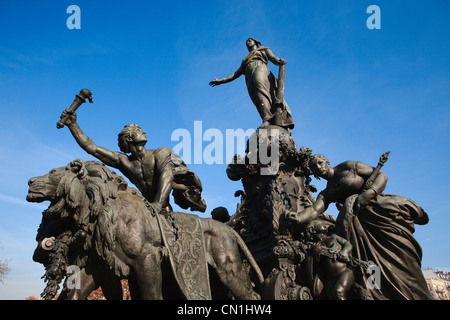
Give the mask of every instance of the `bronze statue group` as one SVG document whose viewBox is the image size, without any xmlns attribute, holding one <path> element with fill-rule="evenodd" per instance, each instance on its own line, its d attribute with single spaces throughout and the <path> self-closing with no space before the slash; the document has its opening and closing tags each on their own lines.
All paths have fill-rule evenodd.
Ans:
<svg viewBox="0 0 450 320">
<path fill-rule="evenodd" d="M 290 300 L 323 299 L 431 299 L 421 268 L 422 250 L 413 235 L 415 224 L 423 225 L 428 222 L 427 213 L 413 201 L 400 196 L 383 193 L 387 182 L 387 175 L 380 170 L 388 155 L 382 156 L 376 168 L 358 161 L 347 161 L 332 167 L 324 155 L 312 155 L 308 148 L 298 149 L 291 134 L 294 124 L 290 109 L 283 97 L 285 60 L 275 56 L 270 49 L 250 37 L 245 43 L 249 52 L 235 72 L 226 78 L 211 80 L 210 85 L 215 86 L 232 81 L 244 75 L 249 95 L 261 118 L 262 124 L 257 131 L 277 132 L 277 140 L 269 134 L 272 143 L 279 143 L 280 169 L 275 175 L 261 176 L 255 165 L 244 161 L 230 164 L 227 169 L 228 178 L 242 181 L 244 188 L 235 194 L 242 197 L 236 213 L 222 222 L 173 211 L 169 201 L 171 192 L 176 204 L 183 209 L 206 212 L 206 204 L 202 197 L 202 185 L 198 176 L 169 148 L 146 149 L 147 135 L 137 124 L 128 124 L 118 135 L 120 152 L 112 151 L 95 144 L 79 127 L 75 111 L 88 99 L 92 103 L 91 91 L 83 89 L 69 108 L 63 111 L 58 128 L 67 126 L 80 147 L 103 163 L 74 161 L 43 176 L 30 179 L 30 188 L 27 200 L 35 202 L 50 201 L 50 206 L 44 213 L 37 237 L 38 243 L 33 259 L 45 265 L 47 286 L 43 294 L 46 299 L 54 298 L 61 282 L 65 279 L 60 299 L 84 299 L 100 285 L 108 299 L 121 298 L 120 279 L 129 278 L 131 297 L 137 299 L 276 299 Z M 74 287 L 65 271 L 69 265 L 77 265 L 81 270 L 81 283 Z M 314 199 L 311 175 L 327 180 L 326 188 Z M 332 202 L 340 209 L 337 218 L 327 215 L 326 210 Z M 269 61 L 281 68 L 277 79 L 268 68 Z M 119 170 L 137 189 L 127 185 L 124 179 L 105 166 Z"/>
</svg>

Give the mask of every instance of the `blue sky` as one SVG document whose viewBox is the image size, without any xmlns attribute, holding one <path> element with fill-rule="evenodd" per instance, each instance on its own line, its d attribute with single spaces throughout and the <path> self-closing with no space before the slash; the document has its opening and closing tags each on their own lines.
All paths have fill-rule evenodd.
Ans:
<svg viewBox="0 0 450 320">
<path fill-rule="evenodd" d="M 448 197 L 450 117 L 450 34 L 448 30 L 449 1 L 350 0 L 334 1 L 297 0 L 293 1 L 76 1 L 1 1 L 0 9 L 0 259 L 9 259 L 10 272 L 4 285 L 0 285 L 0 299 L 22 299 L 31 295 L 38 296 L 43 289 L 43 267 L 31 259 L 36 244 L 35 238 L 45 204 L 30 204 L 25 201 L 28 179 L 65 165 L 75 158 L 92 159 L 76 143 L 67 129 L 56 130 L 56 123 L 62 110 L 69 106 L 80 89 L 87 88 L 93 92 L 94 104 L 83 105 L 78 112 L 78 121 L 83 130 L 99 145 L 117 151 L 117 135 L 126 123 L 137 123 L 149 134 L 148 148 L 173 147 L 178 143 L 171 140 L 172 131 L 181 128 L 193 131 L 194 121 L 202 121 L 203 131 L 212 128 L 221 130 L 258 128 L 260 119 L 248 96 L 243 77 L 229 84 L 211 88 L 207 83 L 216 77 L 225 77 L 236 70 L 247 53 L 245 42 L 248 37 L 254 37 L 280 57 L 287 60 L 285 98 L 291 109 L 296 126 L 293 133 L 297 145 L 328 156 L 332 165 L 348 160 L 358 160 L 375 166 L 382 152 L 390 150 L 391 154 L 383 170 L 390 176 L 385 192 L 414 199 L 431 217 L 428 225 L 416 227 L 415 236 L 424 250 L 422 266 L 450 271 L 450 243 L 447 232 L 450 222 Z M 208 209 L 204 216 L 217 206 L 225 206 L 233 214 L 238 200 L 232 195 L 242 184 L 228 180 L 225 172 L 226 164 L 208 164 L 189 165 L 201 178 Z M 366 8 L 373 3 L 381 8 L 381 30 L 368 30 Z M 69 30 L 66 25 L 68 5 L 77 4 L 81 10 L 81 30 Z M 313 180 L 320 191 L 325 182 Z M 277 75 L 277 68 L 271 64 L 272 71 Z"/>
</svg>

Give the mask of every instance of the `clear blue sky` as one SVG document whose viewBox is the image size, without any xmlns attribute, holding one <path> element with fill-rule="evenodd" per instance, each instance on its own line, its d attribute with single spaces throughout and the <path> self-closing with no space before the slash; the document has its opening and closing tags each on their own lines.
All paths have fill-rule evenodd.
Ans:
<svg viewBox="0 0 450 320">
<path fill-rule="evenodd" d="M 415 236 L 424 250 L 422 266 L 450 271 L 449 239 L 447 234 L 450 223 L 449 187 L 450 171 L 446 167 L 450 162 L 449 140 L 450 136 L 450 36 L 448 25 L 449 1 L 352 0 L 340 1 L 296 0 L 292 1 L 94 1 L 9 1 L 0 2 L 0 259 L 9 259 L 11 271 L 4 285 L 0 285 L 0 299 L 22 299 L 31 295 L 38 296 L 43 289 L 43 267 L 31 260 L 42 212 L 48 204 L 30 204 L 25 201 L 28 179 L 65 165 L 75 158 L 92 159 L 76 143 L 67 129 L 57 130 L 56 123 L 62 110 L 69 106 L 80 89 L 89 88 L 94 94 L 94 104 L 83 105 L 78 112 L 78 123 L 98 145 L 117 151 L 117 135 L 126 123 L 138 123 L 149 134 L 148 148 L 173 147 L 177 142 L 171 141 L 171 133 L 179 127 L 193 131 L 194 121 L 202 121 L 203 129 L 248 129 L 260 126 L 260 119 L 248 96 L 243 77 L 231 83 L 213 88 L 207 84 L 211 79 L 227 76 L 236 70 L 247 53 L 245 40 L 253 36 L 287 62 L 285 97 L 291 109 L 296 126 L 293 133 L 297 145 L 311 148 L 313 152 L 327 155 L 333 165 L 355 159 L 374 166 L 383 152 L 391 150 L 390 158 L 384 169 L 390 178 L 385 192 L 412 198 L 427 211 L 430 217 L 429 225 L 416 227 Z M 208 209 L 205 216 L 216 206 L 225 206 L 233 214 L 238 200 L 233 195 L 242 183 L 228 180 L 225 172 L 226 164 L 189 165 L 201 178 Z M 381 8 L 381 30 L 368 30 L 366 8 L 373 3 Z M 69 30 L 66 25 L 68 5 L 77 4 L 81 10 L 81 30 Z M 314 181 L 319 190 L 324 187 L 323 181 Z"/>
</svg>

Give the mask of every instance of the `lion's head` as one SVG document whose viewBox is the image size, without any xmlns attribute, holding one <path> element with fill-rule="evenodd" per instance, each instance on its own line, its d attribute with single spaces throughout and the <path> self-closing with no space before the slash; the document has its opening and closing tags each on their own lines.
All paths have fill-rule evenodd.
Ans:
<svg viewBox="0 0 450 320">
<path fill-rule="evenodd" d="M 30 202 L 37 202 L 50 201 L 51 203 L 46 213 L 59 214 L 64 217 L 75 213 L 75 218 L 80 215 L 80 210 L 84 211 L 88 210 L 91 214 L 96 215 L 102 210 L 102 207 L 109 198 L 114 198 L 118 190 L 123 190 L 127 188 L 127 185 L 123 178 L 119 176 L 113 171 L 109 170 L 103 163 L 96 161 L 85 161 L 78 159 L 71 162 L 65 167 L 53 169 L 45 175 L 31 178 L 28 183 L 29 189 L 26 200 Z"/>
<path fill-rule="evenodd" d="M 61 167 L 56 169 L 52 169 L 50 172 L 45 175 L 31 178 L 28 182 L 29 188 L 26 200 L 30 202 L 34 202 L 53 201 L 56 196 L 56 191 L 60 181 L 63 176 L 65 172 L 65 167 Z"/>
<path fill-rule="evenodd" d="M 28 183 L 29 189 L 26 201 L 33 202 L 51 201 L 49 207 L 43 212 L 42 221 L 36 238 L 38 245 L 33 256 L 33 260 L 43 264 L 46 268 L 46 279 L 56 279 L 60 281 L 65 272 L 65 268 L 71 264 L 76 264 L 81 267 L 86 263 L 88 249 L 96 242 L 95 248 L 98 254 L 105 259 L 112 254 L 111 250 L 115 246 L 111 242 L 114 236 L 106 236 L 113 232 L 111 226 L 118 211 L 111 209 L 112 204 L 107 201 L 116 198 L 119 192 L 127 189 L 127 184 L 124 179 L 98 161 L 85 161 L 78 159 L 71 162 L 67 166 L 55 169 L 42 176 L 31 178 Z M 80 248 L 74 250 L 82 250 L 73 255 L 72 237 L 80 227 L 80 225 L 85 225 L 90 236 Z M 72 253 L 73 261 L 69 261 L 69 248 Z M 54 293 L 54 283 L 51 292 L 52 296 Z M 99 219 L 101 228 L 97 228 Z"/>
</svg>

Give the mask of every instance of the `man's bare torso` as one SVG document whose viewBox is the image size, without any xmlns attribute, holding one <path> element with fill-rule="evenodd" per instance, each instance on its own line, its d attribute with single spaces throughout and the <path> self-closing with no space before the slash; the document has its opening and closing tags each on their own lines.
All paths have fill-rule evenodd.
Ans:
<svg viewBox="0 0 450 320">
<path fill-rule="evenodd" d="M 159 172 L 162 168 L 157 167 L 157 162 L 164 161 L 163 157 L 170 157 L 170 150 L 166 148 L 161 148 L 153 150 L 146 150 L 145 154 L 142 159 L 138 159 L 132 155 L 123 157 L 121 162 L 123 167 L 119 168 L 122 172 L 141 192 L 148 201 L 153 202 L 157 191 L 157 187 Z"/>
</svg>

